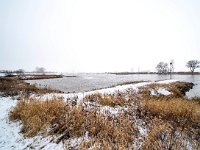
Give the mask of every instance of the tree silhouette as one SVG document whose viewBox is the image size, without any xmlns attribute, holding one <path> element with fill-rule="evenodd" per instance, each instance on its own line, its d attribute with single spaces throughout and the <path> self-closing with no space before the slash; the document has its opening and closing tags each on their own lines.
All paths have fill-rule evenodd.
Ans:
<svg viewBox="0 0 200 150">
<path fill-rule="evenodd" d="M 169 69 L 168 66 L 168 64 L 164 62 L 159 62 L 156 67 L 156 71 L 157 70 L 159 74 L 167 74 Z"/>
<path fill-rule="evenodd" d="M 195 69 L 200 67 L 199 63 L 200 65 L 200 62 L 197 60 L 191 60 L 186 63 L 186 68 L 187 66 L 190 70 L 193 75 L 194 73 L 194 71 Z"/>
</svg>

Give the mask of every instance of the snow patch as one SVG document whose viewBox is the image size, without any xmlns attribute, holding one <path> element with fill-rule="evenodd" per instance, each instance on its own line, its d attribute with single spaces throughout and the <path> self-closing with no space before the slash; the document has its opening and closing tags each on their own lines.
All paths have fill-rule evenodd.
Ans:
<svg viewBox="0 0 200 150">
<path fill-rule="evenodd" d="M 119 107 L 115 107 L 115 108 L 108 106 L 102 106 L 104 107 L 100 107 L 100 111 L 102 114 L 111 115 L 117 116 L 119 114 L 123 112 L 129 108 Z"/>
<path fill-rule="evenodd" d="M 74 148 L 79 146 L 82 142 L 86 142 L 90 140 L 89 133 L 90 132 L 86 132 L 84 136 L 80 137 L 76 138 L 78 137 L 67 139 L 69 140 L 66 140 L 64 144 L 65 144 L 67 150 L 68 149 L 74 149 Z"/>
<path fill-rule="evenodd" d="M 147 134 L 147 129 L 140 126 L 138 126 L 138 129 L 140 133 L 142 136 L 146 136 Z"/>
<path fill-rule="evenodd" d="M 0 73 L 0 77 L 4 77 L 5 75 L 5 73 Z"/>
<path fill-rule="evenodd" d="M 157 83 L 164 84 L 168 84 L 176 82 L 180 81 L 179 80 L 171 79 L 170 80 L 166 80 L 155 82 Z"/>
<path fill-rule="evenodd" d="M 162 88 L 157 88 L 159 89 L 154 89 L 151 91 L 151 95 L 155 95 L 154 96 L 159 94 L 164 95 L 166 96 L 171 94 L 172 93 L 167 90 L 168 89 Z"/>
</svg>

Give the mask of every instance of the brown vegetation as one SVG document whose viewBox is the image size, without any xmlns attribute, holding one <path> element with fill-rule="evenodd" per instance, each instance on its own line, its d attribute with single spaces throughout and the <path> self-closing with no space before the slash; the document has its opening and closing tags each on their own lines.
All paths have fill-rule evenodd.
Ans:
<svg viewBox="0 0 200 150">
<path fill-rule="evenodd" d="M 30 94 L 37 94 L 54 93 L 61 93 L 61 91 L 56 90 L 52 90 L 48 88 L 38 88 L 34 85 L 30 85 L 30 84 L 23 81 L 19 80 L 16 78 L 9 78 L 3 77 L 5 78 L 0 78 L 0 95 L 5 96 L 16 96 L 21 94 L 25 96 L 29 95 Z"/>
<path fill-rule="evenodd" d="M 128 105 L 129 101 L 126 99 L 121 95 L 115 94 L 117 95 L 113 94 L 102 94 L 96 93 L 98 94 L 94 94 L 86 96 L 85 99 L 91 102 L 96 102 L 104 106 L 109 106 L 113 107 L 120 106 Z"/>
<path fill-rule="evenodd" d="M 172 93 L 169 96 L 158 94 L 157 97 L 164 97 L 162 96 L 167 97 L 172 97 L 170 98 L 174 97 L 177 98 L 181 97 L 182 98 L 184 97 L 186 92 L 187 92 L 191 89 L 192 89 L 194 85 L 193 83 L 183 82 L 174 82 L 176 83 L 166 84 L 161 84 L 157 83 L 148 85 L 145 87 L 141 87 L 139 91 L 139 94 L 143 95 L 143 97 L 151 97 L 151 92 L 152 90 L 156 91 L 160 88 L 163 88 L 167 90 Z"/>
<path fill-rule="evenodd" d="M 33 136 L 37 134 L 40 131 L 47 128 L 48 126 L 57 120 L 61 120 L 63 119 L 68 108 L 66 106 L 63 100 L 59 99 L 54 99 L 45 101 L 41 101 L 32 99 L 28 100 L 21 100 L 18 102 L 16 107 L 11 111 L 9 116 L 10 118 L 10 120 L 19 120 L 21 121 L 23 126 L 22 127 L 21 131 L 27 136 Z"/>
<path fill-rule="evenodd" d="M 45 74 L 39 75 L 33 75 L 29 74 L 31 75 L 24 75 L 16 76 L 21 80 L 34 80 L 47 79 L 62 78 L 63 78 L 63 75 L 49 75 Z"/>
<path fill-rule="evenodd" d="M 193 88 L 194 84 L 193 83 L 185 82 L 174 82 L 176 83 L 172 83 L 168 85 L 169 89 L 169 91 L 173 93 L 173 96 L 177 97 L 184 96 L 185 96 L 185 93 L 189 91 L 189 90 Z"/>
<path fill-rule="evenodd" d="M 169 144 L 169 140 L 172 140 L 169 138 L 171 138 L 172 126 L 168 123 L 163 122 L 162 120 L 156 119 L 155 119 L 152 124 L 151 127 L 150 131 L 147 137 L 142 146 L 142 149 L 146 150 L 153 149 L 151 150 L 164 149 L 168 149 L 170 148 Z"/>
<path fill-rule="evenodd" d="M 196 102 L 179 98 L 168 99 L 162 98 L 164 99 L 151 99 L 143 100 L 141 104 L 142 108 L 146 111 L 150 112 L 155 115 L 160 116 L 161 116 L 166 119 L 172 119 L 176 121 L 185 120 L 189 122 L 190 123 L 199 123 L 200 119 L 200 105 Z"/>
<path fill-rule="evenodd" d="M 159 118 L 154 118 L 148 123 L 150 124 L 148 136 L 146 138 L 143 144 L 141 149 L 146 150 L 153 149 L 151 150 L 166 149 L 176 150 L 179 149 L 191 149 L 198 150 L 200 146 L 199 141 L 199 134 L 198 130 L 196 130 L 184 128 L 179 127 L 171 122 L 166 121 Z"/>
<path fill-rule="evenodd" d="M 106 116 L 100 113 L 95 109 L 87 109 L 81 105 L 75 106 L 69 105 L 60 99 L 55 98 L 47 101 L 40 101 L 32 99 L 30 100 L 23 100 L 19 101 L 17 105 L 10 113 L 10 120 L 20 120 L 23 126 L 21 131 L 27 136 L 33 136 L 41 132 L 47 132 L 47 129 L 50 128 L 48 134 L 57 134 L 61 136 L 56 140 L 59 142 L 72 137 L 82 137 L 88 132 L 89 137 L 98 141 L 102 145 L 104 145 L 103 141 L 108 142 L 109 146 L 113 149 L 120 147 L 129 147 L 129 146 L 133 140 L 134 135 L 135 131 L 133 123 L 131 116 L 125 115 L 120 115 L 114 118 Z M 88 144 L 84 144 L 83 143 L 84 147 L 88 147 Z"/>
<path fill-rule="evenodd" d="M 83 138 L 87 134 L 89 138 L 75 147 L 71 147 L 66 145 L 66 149 L 88 149 L 92 147 L 94 149 L 131 149 L 138 148 L 146 150 L 147 149 L 188 149 L 188 146 L 198 150 L 200 141 L 200 107 L 199 98 L 189 100 L 184 97 L 184 94 L 192 85 L 188 83 L 180 82 L 176 83 L 168 84 L 152 84 L 145 87 L 141 88 L 137 94 L 133 91 L 129 91 L 126 93 L 104 94 L 99 94 L 86 95 L 85 100 L 94 104 L 93 107 L 88 107 L 87 103 L 76 105 L 71 104 L 55 97 L 50 100 L 41 101 L 34 99 L 24 99 L 20 100 L 10 113 L 10 120 L 16 121 L 20 120 L 22 123 L 22 132 L 27 136 L 34 136 L 40 133 L 51 135 L 57 135 L 57 137 L 54 141 L 58 143 L 61 141 L 64 143 L 72 138 Z M 110 115 L 104 114 L 99 111 L 101 106 L 109 106 L 113 107 L 120 106 L 125 106 L 129 109 L 116 115 Z M 173 94 L 167 96 L 161 95 L 155 96 L 151 96 L 151 89 L 165 88 Z M 141 135 L 137 125 L 140 125 L 147 130 L 147 134 Z M 142 146 L 136 146 L 139 138 L 141 140 Z M 100 104 L 100 106 L 95 104 Z"/>
<path fill-rule="evenodd" d="M 188 99 L 184 97 L 185 93 L 191 88 L 192 88 L 193 84 L 184 82 L 176 82 L 169 84 L 152 84 L 140 89 L 139 93 L 141 96 L 137 110 L 136 115 L 141 119 L 147 124 L 149 129 L 148 136 L 146 137 L 142 146 L 142 149 L 175 149 L 199 149 L 200 145 L 200 137 L 199 139 L 200 131 L 200 107 L 199 98 Z M 151 95 L 151 91 L 160 88 L 164 88 L 171 92 L 171 94 L 167 96 L 158 94 L 159 95 L 153 96 Z"/>
</svg>

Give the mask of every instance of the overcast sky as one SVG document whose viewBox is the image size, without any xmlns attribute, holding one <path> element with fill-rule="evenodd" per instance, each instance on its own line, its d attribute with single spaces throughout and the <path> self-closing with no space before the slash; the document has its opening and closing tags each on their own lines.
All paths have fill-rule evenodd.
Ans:
<svg viewBox="0 0 200 150">
<path fill-rule="evenodd" d="M 34 70 L 36 66 L 40 66 L 52 71 L 73 72 L 96 72 L 119 71 L 155 71 L 155 67 L 159 61 L 169 62 L 172 58 L 175 63 L 175 71 L 187 70 L 185 64 L 188 60 L 193 59 L 200 60 L 200 0 L 69 0 L 0 0 L 0 69 L 15 69 L 22 68 L 29 71 Z"/>
</svg>

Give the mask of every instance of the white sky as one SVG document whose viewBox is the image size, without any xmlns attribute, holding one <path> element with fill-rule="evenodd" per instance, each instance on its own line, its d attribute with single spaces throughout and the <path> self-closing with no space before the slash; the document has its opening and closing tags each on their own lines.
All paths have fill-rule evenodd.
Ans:
<svg viewBox="0 0 200 150">
<path fill-rule="evenodd" d="M 119 71 L 145 71 L 143 70 L 155 71 L 155 67 L 159 61 L 169 62 L 172 58 L 175 62 L 175 71 L 187 70 L 185 64 L 188 60 L 193 59 L 200 60 L 200 0 L 103 0 L 31 0 L 0 0 L 0 69 L 14 69 L 23 68 L 29 71 L 34 70 L 36 66 L 41 66 L 52 71 L 75 72 L 96 72 Z"/>
</svg>

